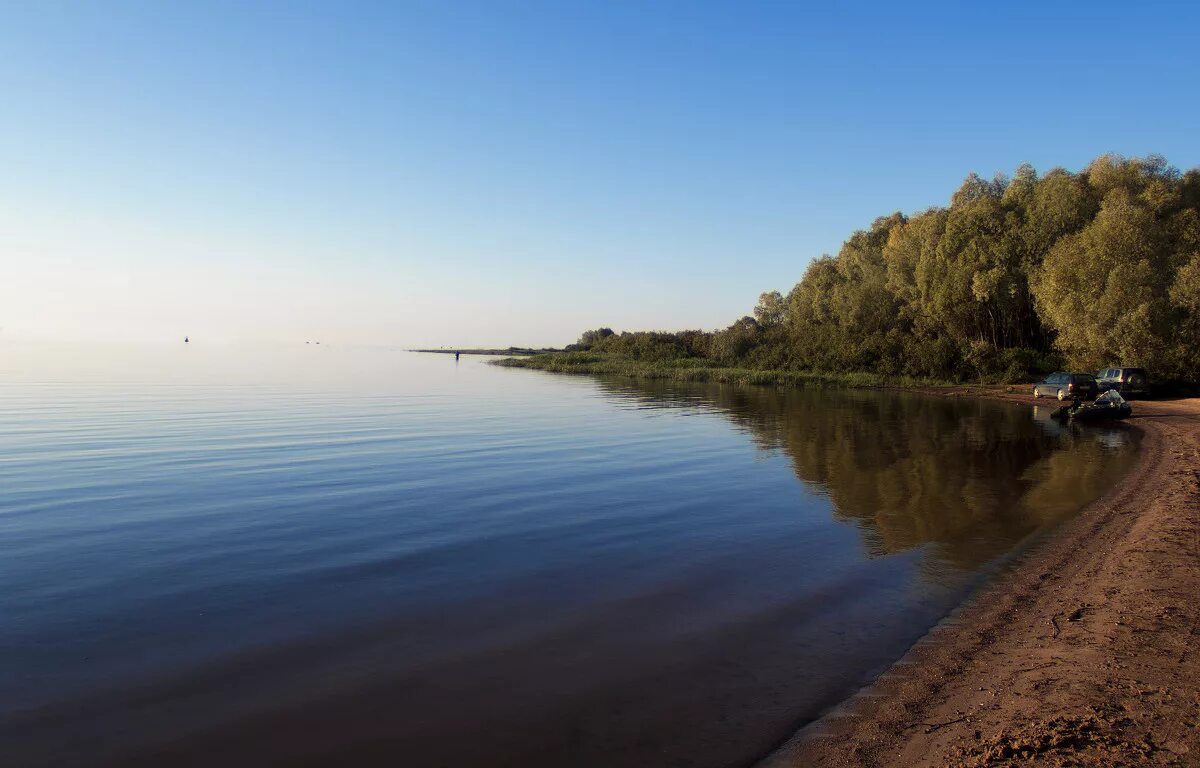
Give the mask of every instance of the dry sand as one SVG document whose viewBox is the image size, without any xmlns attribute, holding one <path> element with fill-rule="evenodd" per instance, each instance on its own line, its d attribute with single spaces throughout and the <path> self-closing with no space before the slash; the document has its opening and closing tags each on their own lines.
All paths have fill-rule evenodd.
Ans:
<svg viewBox="0 0 1200 768">
<path fill-rule="evenodd" d="M 1140 462 L 1116 488 L 1038 545 L 927 636 L 871 686 L 804 730 L 761 764 L 763 768 L 810 766 L 1200 765 L 1200 399 L 1135 403 L 1130 425 L 1143 431 Z M 965 394 L 1028 401 L 1028 395 L 1006 395 L 995 390 Z"/>
</svg>

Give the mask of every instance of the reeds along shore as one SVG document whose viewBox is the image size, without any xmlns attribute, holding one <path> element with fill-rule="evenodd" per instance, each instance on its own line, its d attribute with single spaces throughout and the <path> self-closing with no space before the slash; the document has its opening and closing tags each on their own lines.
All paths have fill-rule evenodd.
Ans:
<svg viewBox="0 0 1200 768">
<path fill-rule="evenodd" d="M 495 360 L 496 365 L 566 374 L 624 376 L 633 378 L 691 382 L 710 382 L 749 385 L 882 387 L 913 387 L 949 385 L 948 381 L 905 376 L 892 376 L 858 371 L 841 373 L 726 367 L 712 361 L 692 359 L 650 362 L 590 352 L 558 352 Z"/>
</svg>

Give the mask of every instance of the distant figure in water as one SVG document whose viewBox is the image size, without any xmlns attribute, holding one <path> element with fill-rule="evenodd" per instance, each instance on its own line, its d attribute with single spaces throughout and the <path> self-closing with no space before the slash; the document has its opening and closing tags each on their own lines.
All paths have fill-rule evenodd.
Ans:
<svg viewBox="0 0 1200 768">
<path fill-rule="evenodd" d="M 459 361 L 460 356 L 460 352 L 456 351 L 455 354 L 455 358 L 456 362 Z"/>
<path fill-rule="evenodd" d="M 184 343 L 189 343 L 189 339 L 186 335 L 184 341 L 186 342 Z"/>
</svg>

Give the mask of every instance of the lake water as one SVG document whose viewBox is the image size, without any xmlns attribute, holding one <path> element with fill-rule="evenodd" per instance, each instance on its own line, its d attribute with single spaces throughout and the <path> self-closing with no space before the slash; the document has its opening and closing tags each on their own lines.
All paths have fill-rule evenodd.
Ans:
<svg viewBox="0 0 1200 768">
<path fill-rule="evenodd" d="M 27 766 L 95 765 L 748 766 L 887 666 L 954 606 L 1014 546 L 1105 492 L 1135 459 L 1136 431 L 1060 428 L 1043 408 L 889 393 L 659 384 L 558 376 L 490 366 L 483 359 L 322 346 L 214 348 L 197 343 L 148 350 L 0 348 L 0 763 Z"/>
</svg>

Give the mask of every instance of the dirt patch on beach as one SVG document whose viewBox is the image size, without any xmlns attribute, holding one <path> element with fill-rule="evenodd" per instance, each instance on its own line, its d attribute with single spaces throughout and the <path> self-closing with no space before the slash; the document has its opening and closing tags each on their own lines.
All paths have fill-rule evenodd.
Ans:
<svg viewBox="0 0 1200 768">
<path fill-rule="evenodd" d="M 1135 403 L 1130 426 L 1143 431 L 1142 455 L 1133 471 L 1113 490 L 1045 540 L 928 635 L 876 683 L 803 731 L 762 763 L 765 768 L 808 766 L 1200 765 L 1200 399 Z M 1027 401 L 1029 395 L 991 389 L 964 394 Z"/>
</svg>

